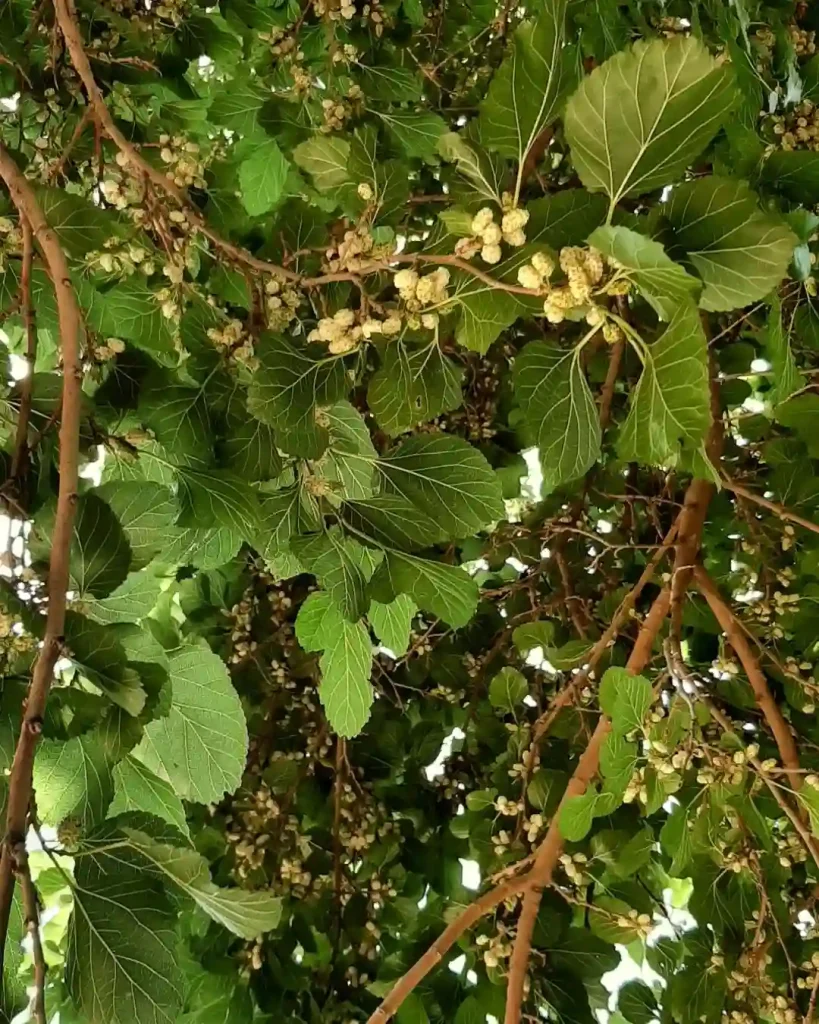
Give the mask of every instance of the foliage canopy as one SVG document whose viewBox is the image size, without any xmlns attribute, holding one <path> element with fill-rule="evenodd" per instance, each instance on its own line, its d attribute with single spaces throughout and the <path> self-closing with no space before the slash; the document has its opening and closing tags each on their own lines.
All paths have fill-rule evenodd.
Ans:
<svg viewBox="0 0 819 1024">
<path fill-rule="evenodd" d="M 806 3 L 423 0 L 102 0 L 0 0 L 0 340 L 7 369 L 0 406 L 0 466 L 7 533 L 0 575 L 0 754 L 5 831 L 0 868 L 0 940 L 5 939 L 0 1016 L 76 1024 L 368 1024 L 539 1020 L 628 1024 L 811 1024 L 819 990 L 819 734 L 816 679 L 819 578 L 819 310 L 813 273 L 819 226 L 819 9 Z M 621 956 L 632 979 L 609 990 Z"/>
</svg>

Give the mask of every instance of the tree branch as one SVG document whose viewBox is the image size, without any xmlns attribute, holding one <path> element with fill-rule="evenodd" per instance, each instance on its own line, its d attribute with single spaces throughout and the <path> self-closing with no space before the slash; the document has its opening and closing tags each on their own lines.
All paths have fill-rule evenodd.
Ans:
<svg viewBox="0 0 819 1024">
<path fill-rule="evenodd" d="M 770 691 L 766 678 L 741 626 L 715 584 L 703 567 L 698 566 L 694 573 L 697 586 L 709 605 L 727 639 L 737 654 L 753 691 L 757 703 L 775 739 L 783 765 L 788 772 L 792 786 L 797 790 L 802 784 L 798 750 L 791 731 Z"/>
<path fill-rule="evenodd" d="M 737 495 L 773 512 L 781 519 L 802 527 L 814 533 L 819 533 L 819 524 L 815 523 L 792 512 L 784 506 L 768 499 L 745 487 L 741 484 L 723 475 L 722 482 L 725 487 Z"/>
<path fill-rule="evenodd" d="M 50 556 L 47 590 L 48 605 L 44 640 L 33 669 L 18 740 L 10 773 L 5 836 L 0 863 L 0 972 L 7 933 L 14 885 L 13 850 L 16 844 L 25 842 L 26 825 L 32 788 L 32 769 L 55 664 L 62 648 L 69 577 L 69 556 L 77 499 L 82 374 L 80 356 L 81 316 L 71 284 L 68 264 L 55 235 L 48 226 L 31 187 L 5 148 L 0 143 L 0 174 L 20 215 L 27 220 L 46 260 L 53 282 L 57 301 L 63 377 L 61 425 L 59 439 L 59 485 Z"/>
<path fill-rule="evenodd" d="M 676 642 L 681 641 L 683 607 L 683 601 L 689 587 L 696 562 L 708 508 L 715 489 L 711 480 L 693 478 L 686 492 L 681 515 L 671 587 L 671 633 Z M 722 419 L 716 382 L 712 375 L 711 386 L 711 425 L 706 445 L 708 457 L 714 466 L 720 466 L 723 441 Z"/>
<path fill-rule="evenodd" d="M 47 1017 L 45 1007 L 45 988 L 47 967 L 44 956 L 40 932 L 39 900 L 31 874 L 25 843 L 17 843 L 14 852 L 14 872 L 19 880 L 26 928 L 31 940 L 34 971 L 34 990 L 30 1007 L 31 1016 L 37 1024 L 47 1024 Z"/>
<path fill-rule="evenodd" d="M 20 385 L 20 403 L 15 435 L 14 449 L 10 469 L 10 477 L 16 489 L 22 472 L 27 465 L 29 452 L 28 441 L 28 432 L 32 406 L 33 377 L 36 357 L 37 337 L 34 312 L 31 294 L 31 275 L 33 260 L 33 236 L 31 226 L 27 218 L 21 214 L 20 221 L 22 232 L 22 261 L 20 291 L 20 300 L 26 336 L 26 353 L 27 373 Z"/>
<path fill-rule="evenodd" d="M 526 890 L 518 923 L 517 934 L 510 963 L 504 1024 L 519 1024 L 532 938 L 544 887 L 549 885 L 564 844 L 559 828 L 560 811 L 571 798 L 582 795 L 598 771 L 600 752 L 604 740 L 610 729 L 610 719 L 602 715 L 587 747 L 581 756 L 553 817 L 546 835 L 538 850 L 534 865 L 529 875 L 531 887 Z M 638 674 L 650 660 L 654 641 L 666 618 L 670 602 L 669 592 L 664 589 L 656 599 L 644 622 L 626 666 L 627 671 Z"/>
<path fill-rule="evenodd" d="M 366 1024 L 386 1024 L 413 990 L 442 960 L 444 955 L 464 933 L 470 929 L 482 917 L 500 903 L 524 890 L 530 882 L 532 876 L 528 873 L 507 880 L 488 892 L 467 907 L 447 928 L 405 975 L 401 977 L 389 994 L 369 1018 Z"/>
</svg>

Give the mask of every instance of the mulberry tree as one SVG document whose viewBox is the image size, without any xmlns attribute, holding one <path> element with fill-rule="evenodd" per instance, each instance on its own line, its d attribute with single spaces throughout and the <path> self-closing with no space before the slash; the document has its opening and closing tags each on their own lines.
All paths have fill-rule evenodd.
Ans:
<svg viewBox="0 0 819 1024">
<path fill-rule="evenodd" d="M 518 1024 L 543 1020 L 568 1024 L 816 1024 L 819 987 L 819 538 L 819 308 L 813 268 L 819 245 L 819 8 L 786 0 L 533 0 L 218 0 L 0 0 L 0 338 L 5 368 L 0 406 L 0 722 L 2 1019 L 67 1024 Z"/>
</svg>

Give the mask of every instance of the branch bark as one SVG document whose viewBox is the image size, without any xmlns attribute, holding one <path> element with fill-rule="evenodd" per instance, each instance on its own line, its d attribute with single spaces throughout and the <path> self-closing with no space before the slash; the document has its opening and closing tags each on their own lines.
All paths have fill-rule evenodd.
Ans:
<svg viewBox="0 0 819 1024">
<path fill-rule="evenodd" d="M 31 1018 L 38 1024 L 47 1024 L 47 1017 L 45 1007 L 45 990 L 47 967 L 43 951 L 40 930 L 39 900 L 31 874 L 25 843 L 15 846 L 14 857 L 14 870 L 19 880 L 26 928 L 31 940 L 34 971 L 34 990 L 30 1005 Z"/>
<path fill-rule="evenodd" d="M 598 771 L 601 746 L 610 729 L 610 720 L 602 715 L 589 743 L 581 757 L 552 820 L 546 836 L 540 846 L 530 875 L 531 885 L 526 891 L 518 924 L 517 934 L 510 963 L 504 1024 L 519 1024 L 532 938 L 541 900 L 543 889 L 549 885 L 564 844 L 559 828 L 560 813 L 567 801 L 583 794 Z M 669 610 L 670 594 L 664 589 L 656 599 L 644 622 L 626 666 L 627 670 L 634 674 L 639 673 L 650 660 L 653 643 L 661 628 Z"/>
<path fill-rule="evenodd" d="M 368 1019 L 367 1024 L 386 1024 L 413 990 L 442 960 L 445 954 L 461 936 L 486 914 L 500 903 L 524 890 L 530 882 L 531 874 L 525 874 L 510 879 L 494 888 L 470 905 L 452 922 L 426 952 L 398 982 L 386 998 Z"/>
<path fill-rule="evenodd" d="M 62 394 L 62 414 L 59 439 L 59 485 L 47 584 L 48 605 L 44 640 L 34 668 L 24 709 L 22 724 L 10 773 L 5 836 L 0 863 L 0 977 L 14 885 L 13 851 L 16 844 L 25 842 L 26 825 L 32 789 L 32 769 L 55 664 L 62 648 L 69 577 L 69 554 L 77 500 L 82 373 L 80 359 L 80 312 L 71 284 L 68 264 L 55 235 L 48 226 L 31 187 L 5 148 L 0 144 L 0 174 L 21 217 L 27 220 L 49 268 L 57 299 L 63 377 Z"/>
<path fill-rule="evenodd" d="M 14 448 L 10 470 L 10 477 L 16 488 L 22 471 L 28 462 L 28 432 L 32 406 L 33 379 L 37 341 L 35 318 L 31 294 L 31 276 L 34 249 L 32 228 L 27 218 L 21 214 L 22 244 L 22 261 L 20 291 L 22 313 L 26 335 L 26 351 L 27 373 L 20 386 L 20 405 L 16 427 Z"/>
<path fill-rule="evenodd" d="M 681 515 L 671 587 L 671 635 L 678 643 L 681 639 L 684 597 L 690 585 L 700 546 L 702 534 L 709 505 L 715 489 L 711 480 L 694 478 L 687 489 Z M 711 386 L 711 410 L 712 420 L 706 447 L 708 457 L 714 466 L 719 466 L 723 443 L 722 421 L 718 390 L 715 379 L 712 375 Z"/>
<path fill-rule="evenodd" d="M 795 740 L 778 704 L 771 693 L 764 673 L 743 629 L 706 570 L 699 565 L 695 571 L 695 581 L 731 645 L 739 658 L 752 689 L 757 703 L 774 737 L 784 766 L 794 789 L 799 789 L 802 784 L 799 756 Z"/>
<path fill-rule="evenodd" d="M 723 475 L 722 482 L 725 487 L 737 495 L 746 499 L 776 514 L 779 518 L 804 528 L 815 533 L 819 533 L 819 524 L 807 519 L 792 512 L 783 505 L 770 500 L 745 487 L 741 484 Z"/>
</svg>

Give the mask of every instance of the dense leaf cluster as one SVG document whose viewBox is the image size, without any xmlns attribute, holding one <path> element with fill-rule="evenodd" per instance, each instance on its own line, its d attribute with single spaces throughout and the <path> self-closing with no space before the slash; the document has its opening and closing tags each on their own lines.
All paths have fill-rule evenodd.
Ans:
<svg viewBox="0 0 819 1024">
<path fill-rule="evenodd" d="M 384 1023 L 546 1020 L 590 1024 L 607 1008 L 616 1024 L 810 1024 L 819 993 L 819 728 L 817 721 L 819 318 L 813 269 L 819 220 L 817 11 L 806 3 L 453 0 L 223 0 L 211 8 L 185 0 L 0 0 L 0 155 L 26 177 L 34 199 L 24 206 L 8 170 L 0 194 L 0 336 L 6 368 L 0 405 L 0 485 L 7 525 L 0 577 L 0 762 L 4 803 L 13 806 L 15 747 L 36 737 L 28 862 L 8 834 L 3 864 L 18 858 L 3 969 L 3 1020 L 22 1010 L 67 1024 Z M 47 584 L 67 521 L 67 610 L 57 641 L 46 632 Z M 62 288 L 70 288 L 81 311 L 81 402 L 71 405 Z M 480 896 L 500 892 L 414 980 L 401 980 L 445 928 Z M 45 716 L 24 718 L 32 668 L 58 654 Z M 59 429 L 78 419 L 80 488 L 66 497 Z M 56 279 L 31 202 L 68 261 L 69 279 Z M 41 897 L 42 955 L 23 934 L 39 931 L 25 885 L 29 870 Z M 630 981 L 604 977 L 624 960 Z"/>
</svg>

